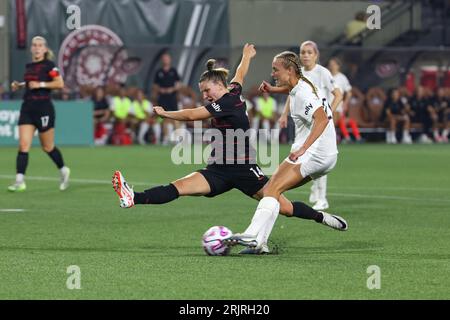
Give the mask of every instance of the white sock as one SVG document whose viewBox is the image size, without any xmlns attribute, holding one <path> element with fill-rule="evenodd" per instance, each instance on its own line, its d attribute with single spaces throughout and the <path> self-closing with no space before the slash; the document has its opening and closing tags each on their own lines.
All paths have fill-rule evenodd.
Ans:
<svg viewBox="0 0 450 320">
<path fill-rule="evenodd" d="M 63 174 L 67 173 L 68 169 L 69 171 L 68 167 L 64 166 L 60 169 L 60 173 Z"/>
<path fill-rule="evenodd" d="M 449 130 L 448 129 L 444 129 L 442 132 L 442 137 L 446 138 L 447 136 L 448 138 Z"/>
<path fill-rule="evenodd" d="M 316 196 L 319 188 L 319 181 L 317 179 L 312 181 L 311 191 L 312 193 L 316 193 Z"/>
<path fill-rule="evenodd" d="M 175 140 L 174 135 L 174 125 L 171 123 L 169 123 L 168 126 L 168 139 L 171 143 L 172 142 Z"/>
<path fill-rule="evenodd" d="M 315 180 L 318 184 L 318 200 L 322 200 L 324 201 L 326 200 L 327 186 L 327 175 L 325 175 Z"/>
<path fill-rule="evenodd" d="M 433 135 L 436 140 L 439 139 L 439 134 L 438 130 L 433 130 Z"/>
<path fill-rule="evenodd" d="M 24 181 L 24 174 L 16 174 L 16 183 L 23 183 Z"/>
<path fill-rule="evenodd" d="M 273 211 L 277 209 L 277 207 L 279 211 L 279 202 L 275 198 L 271 197 L 265 197 L 260 200 L 254 215 L 252 219 L 251 223 L 245 231 L 244 234 L 248 235 L 257 236 L 263 229 L 268 222 L 272 217 Z"/>
<path fill-rule="evenodd" d="M 266 223 L 262 230 L 259 232 L 256 239 L 258 244 L 258 248 L 260 248 L 264 245 L 267 245 L 268 240 L 273 228 L 277 218 L 279 214 L 280 205 L 278 201 L 277 203 L 277 207 L 273 209 L 272 215 Z"/>
<path fill-rule="evenodd" d="M 153 130 L 155 137 L 156 142 L 154 143 L 159 144 L 161 141 L 161 131 L 162 131 L 160 123 L 155 123 L 153 126 Z"/>
<path fill-rule="evenodd" d="M 141 123 L 139 127 L 138 140 L 138 141 L 140 144 L 144 144 L 146 143 L 145 138 L 146 133 L 147 133 L 150 126 L 146 121 L 144 121 L 142 122 Z"/>
</svg>

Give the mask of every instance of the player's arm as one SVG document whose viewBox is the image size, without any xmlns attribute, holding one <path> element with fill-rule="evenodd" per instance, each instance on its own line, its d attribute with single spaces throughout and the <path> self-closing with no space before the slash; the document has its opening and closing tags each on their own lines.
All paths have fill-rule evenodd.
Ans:
<svg viewBox="0 0 450 320">
<path fill-rule="evenodd" d="M 288 119 L 290 104 L 290 97 L 288 96 L 286 100 L 284 108 L 282 113 L 278 121 L 280 126 L 280 128 L 285 128 L 287 127 Z"/>
<path fill-rule="evenodd" d="M 260 86 L 258 91 L 272 93 L 285 94 L 289 94 L 289 88 L 287 87 L 281 86 L 283 87 L 273 86 L 269 83 L 267 81 L 263 81 Z"/>
<path fill-rule="evenodd" d="M 253 44 L 248 44 L 247 42 L 244 46 L 241 61 L 236 71 L 236 73 L 234 77 L 231 81 L 231 83 L 236 82 L 240 84 L 242 87 L 244 79 L 248 72 L 250 61 L 256 54 L 256 51 Z"/>
<path fill-rule="evenodd" d="M 42 81 L 30 81 L 29 84 L 29 88 L 32 89 L 46 88 L 47 89 L 60 89 L 64 88 L 64 83 L 63 78 L 59 75 L 52 79 L 52 81 L 46 81 L 48 82 Z"/>
<path fill-rule="evenodd" d="M 290 160 L 295 161 L 302 155 L 306 152 L 309 147 L 317 140 L 323 132 L 328 124 L 329 120 L 324 108 L 318 108 L 313 115 L 314 122 L 313 126 L 309 135 L 305 141 L 302 147 L 295 151 L 290 153 L 289 158 Z"/>
<path fill-rule="evenodd" d="M 177 111 L 165 111 L 162 107 L 156 106 L 153 109 L 156 114 L 162 117 L 180 121 L 187 121 L 204 120 L 212 117 L 211 113 L 204 107 L 200 107 L 191 109 L 185 109 Z"/>
<path fill-rule="evenodd" d="M 347 90 L 349 91 L 346 91 L 344 98 L 343 105 L 344 113 L 346 114 L 348 111 L 349 102 L 352 96 L 352 90 Z"/>
<path fill-rule="evenodd" d="M 331 108 L 334 114 L 334 111 L 335 113 L 337 107 L 342 100 L 343 99 L 343 95 L 340 89 L 338 88 L 336 88 L 332 91 L 331 91 L 334 96 L 334 98 L 331 104 Z"/>
<path fill-rule="evenodd" d="M 24 82 L 13 81 L 11 84 L 11 90 L 14 92 L 24 87 L 25 87 L 26 83 Z"/>
</svg>

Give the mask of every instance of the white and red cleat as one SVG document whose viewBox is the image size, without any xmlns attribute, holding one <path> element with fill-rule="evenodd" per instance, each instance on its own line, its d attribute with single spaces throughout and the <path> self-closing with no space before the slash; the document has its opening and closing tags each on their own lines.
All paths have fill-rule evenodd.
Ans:
<svg viewBox="0 0 450 320">
<path fill-rule="evenodd" d="M 134 193 L 133 188 L 128 185 L 120 171 L 115 171 L 113 176 L 112 179 L 112 184 L 115 191 L 119 197 L 120 201 L 120 207 L 125 208 L 130 208 L 134 206 Z"/>
</svg>

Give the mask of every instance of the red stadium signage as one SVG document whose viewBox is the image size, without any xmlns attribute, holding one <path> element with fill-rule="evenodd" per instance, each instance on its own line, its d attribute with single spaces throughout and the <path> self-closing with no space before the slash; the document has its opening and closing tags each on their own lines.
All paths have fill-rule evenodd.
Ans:
<svg viewBox="0 0 450 320">
<path fill-rule="evenodd" d="M 105 27 L 97 25 L 86 25 L 70 33 L 63 42 L 60 48 L 58 58 L 58 63 L 61 72 L 70 88 L 75 89 L 82 85 L 97 86 L 102 86 L 108 84 L 116 84 L 125 82 L 129 73 L 124 66 L 128 60 L 128 55 L 119 36 L 109 29 Z"/>
<path fill-rule="evenodd" d="M 25 5 L 25 0 L 16 0 L 16 29 L 17 47 L 20 49 L 25 49 L 26 47 L 27 33 L 26 14 Z"/>
</svg>

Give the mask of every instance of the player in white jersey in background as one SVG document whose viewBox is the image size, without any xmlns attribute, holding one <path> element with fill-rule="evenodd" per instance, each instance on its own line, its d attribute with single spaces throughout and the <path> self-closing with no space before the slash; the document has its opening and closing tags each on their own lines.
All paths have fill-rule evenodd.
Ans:
<svg viewBox="0 0 450 320">
<path fill-rule="evenodd" d="M 335 122 L 335 126 L 339 126 L 341 133 L 342 138 L 340 143 L 348 143 L 352 142 L 350 135 L 347 129 L 347 125 L 352 129 L 352 133 L 354 137 L 356 142 L 360 143 L 363 142 L 362 138 L 359 131 L 356 120 L 348 116 L 349 102 L 352 96 L 352 87 L 349 82 L 348 78 L 342 73 L 340 72 L 341 64 L 340 60 L 336 57 L 332 57 L 328 63 L 328 67 L 333 77 L 335 84 L 341 91 L 344 95 L 344 100 L 337 105 L 336 111 L 333 116 Z"/>
<path fill-rule="evenodd" d="M 319 56 L 319 51 L 315 42 L 309 40 L 304 42 L 300 46 L 300 55 L 299 55 L 302 67 L 302 74 L 311 81 L 315 87 L 323 90 L 327 101 L 331 101 L 331 107 L 334 113 L 339 103 L 342 101 L 343 95 L 339 88 L 336 87 L 332 76 L 329 70 L 317 63 Z M 325 175 L 320 178 L 313 181 L 309 201 L 314 204 L 313 208 L 316 210 L 325 210 L 329 208 L 329 204 L 326 197 L 327 185 L 327 176 Z M 288 93 L 287 89 L 283 87 L 274 87 L 265 81 L 260 87 L 260 90 L 267 91 L 273 93 Z M 279 120 L 280 127 L 283 128 L 287 126 L 287 120 L 289 112 L 289 98 L 288 96 L 284 111 Z"/>
<path fill-rule="evenodd" d="M 275 56 L 272 63 L 272 76 L 275 80 L 278 87 L 284 87 L 289 89 L 290 111 L 295 124 L 295 140 L 288 158 L 283 161 L 263 189 L 264 196 L 260 201 L 250 225 L 243 234 L 235 234 L 229 239 L 224 241 L 230 244 L 244 244 L 257 253 L 268 252 L 267 241 L 274 225 L 280 209 L 280 197 L 283 192 L 301 186 L 310 181 L 326 174 L 335 167 L 338 152 L 336 142 L 336 135 L 332 115 L 332 110 L 323 92 L 312 84 L 302 73 L 299 57 L 293 52 L 285 51 Z M 341 225 L 340 230 L 345 231 L 348 227 L 347 222 L 341 217 L 322 212 L 324 216 L 335 218 Z M 303 211 L 318 212 L 312 208 L 305 205 Z"/>
</svg>

